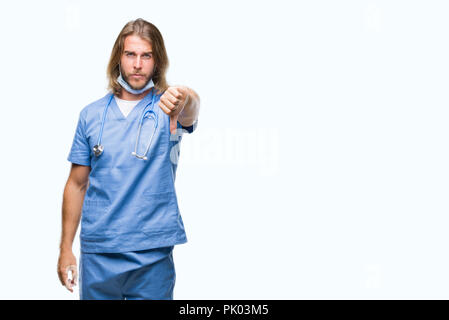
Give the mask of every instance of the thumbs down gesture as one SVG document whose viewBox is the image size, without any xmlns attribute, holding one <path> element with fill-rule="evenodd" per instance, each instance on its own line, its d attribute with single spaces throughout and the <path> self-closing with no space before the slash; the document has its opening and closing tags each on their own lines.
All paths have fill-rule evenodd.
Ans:
<svg viewBox="0 0 449 320">
<path fill-rule="evenodd" d="M 190 99 L 189 95 L 189 91 L 187 87 L 177 86 L 172 86 L 167 89 L 161 97 L 158 105 L 166 114 L 170 116 L 170 131 L 173 135 L 176 133 L 178 117 L 188 103 Z"/>
</svg>

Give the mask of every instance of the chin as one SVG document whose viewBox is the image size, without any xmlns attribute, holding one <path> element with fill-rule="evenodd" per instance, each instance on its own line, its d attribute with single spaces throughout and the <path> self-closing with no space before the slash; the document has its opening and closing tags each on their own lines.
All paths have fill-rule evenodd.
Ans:
<svg viewBox="0 0 449 320">
<path fill-rule="evenodd" d="M 141 85 L 137 85 L 133 83 L 130 83 L 131 88 L 135 90 L 139 90 L 143 88 L 145 86 Z"/>
<path fill-rule="evenodd" d="M 141 80 L 139 81 L 133 81 L 132 86 L 134 88 L 138 90 L 139 89 L 143 88 L 148 82 L 147 80 Z"/>
</svg>

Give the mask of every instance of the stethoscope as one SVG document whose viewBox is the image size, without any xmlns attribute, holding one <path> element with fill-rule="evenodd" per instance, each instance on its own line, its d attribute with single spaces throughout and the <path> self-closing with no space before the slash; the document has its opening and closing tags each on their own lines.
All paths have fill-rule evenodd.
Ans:
<svg viewBox="0 0 449 320">
<path fill-rule="evenodd" d="M 131 154 L 136 157 L 140 159 L 147 160 L 147 154 L 152 142 L 154 134 L 156 131 L 158 123 L 158 117 L 156 113 L 152 110 L 154 103 L 154 99 L 157 95 L 153 93 L 152 99 L 151 103 L 148 103 L 145 107 L 142 112 L 138 129 L 138 133 L 136 138 L 136 142 L 134 150 Z M 154 129 L 144 154 L 139 156 L 137 153 L 137 148 L 140 137 L 141 129 L 144 118 L 152 118 L 155 123 Z M 111 96 L 104 110 L 103 115 L 102 122 L 99 135 L 97 144 L 93 147 L 93 151 L 96 157 L 100 157 L 104 151 L 104 147 L 101 144 L 101 140 L 105 121 L 108 108 L 115 94 L 111 94 Z M 151 105 L 151 110 L 146 110 L 149 105 Z M 154 93 L 154 87 L 153 90 Z"/>
</svg>

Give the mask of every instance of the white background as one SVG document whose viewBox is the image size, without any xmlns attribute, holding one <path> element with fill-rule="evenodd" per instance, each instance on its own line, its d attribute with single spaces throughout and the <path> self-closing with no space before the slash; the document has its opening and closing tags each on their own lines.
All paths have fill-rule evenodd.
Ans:
<svg viewBox="0 0 449 320">
<path fill-rule="evenodd" d="M 156 25 L 163 35 L 170 61 L 168 79 L 171 85 L 184 84 L 196 90 L 202 99 L 198 131 L 183 138 L 176 185 L 180 207 L 189 242 L 175 248 L 176 281 L 175 299 L 448 299 L 449 271 L 448 244 L 448 139 L 449 4 L 445 1 L 201 1 L 7 1 L 0 4 L 1 60 L 2 64 L 0 134 L 1 138 L 0 299 L 78 299 L 78 289 L 72 294 L 60 285 L 56 272 L 61 225 L 62 194 L 71 164 L 67 160 L 81 108 L 106 94 L 106 67 L 114 41 L 125 23 L 140 16 Z M 79 239 L 77 234 L 73 249 L 79 259 Z"/>
</svg>

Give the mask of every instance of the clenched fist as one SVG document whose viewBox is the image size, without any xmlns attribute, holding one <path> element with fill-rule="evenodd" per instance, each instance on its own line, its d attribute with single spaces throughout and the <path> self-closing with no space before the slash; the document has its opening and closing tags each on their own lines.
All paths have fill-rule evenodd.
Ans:
<svg viewBox="0 0 449 320">
<path fill-rule="evenodd" d="M 174 86 L 168 88 L 161 97 L 158 105 L 166 114 L 170 116 L 170 131 L 173 135 L 176 133 L 178 117 L 181 112 L 187 104 L 189 100 L 188 88 L 180 86 Z"/>
</svg>

